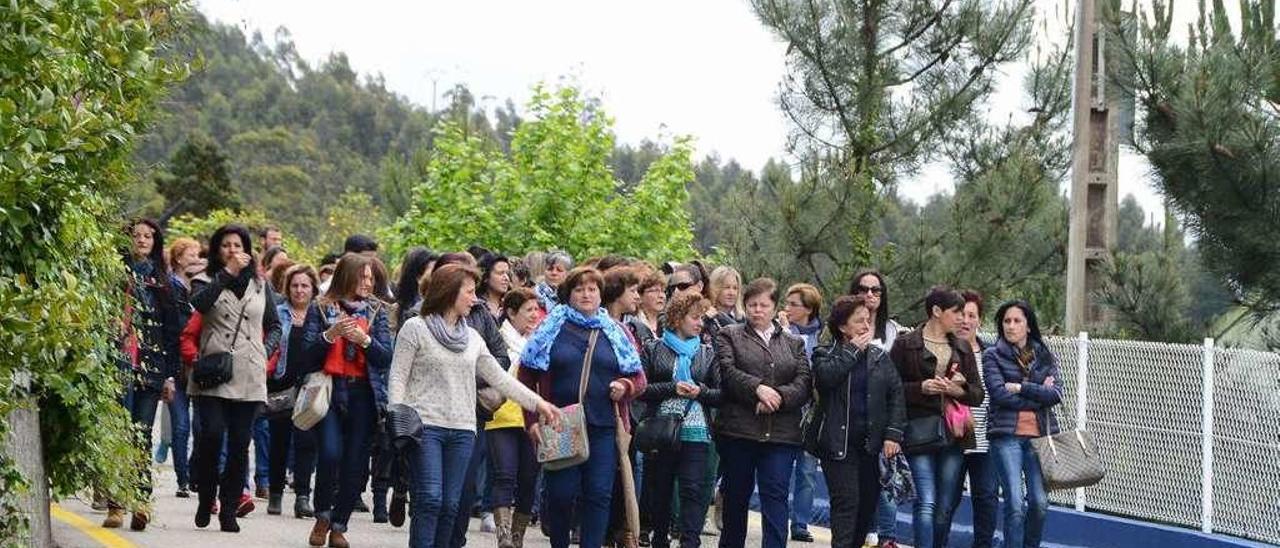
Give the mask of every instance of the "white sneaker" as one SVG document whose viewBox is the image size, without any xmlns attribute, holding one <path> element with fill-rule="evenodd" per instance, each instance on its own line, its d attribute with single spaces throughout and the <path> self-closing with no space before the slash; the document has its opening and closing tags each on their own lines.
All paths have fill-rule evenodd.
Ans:
<svg viewBox="0 0 1280 548">
<path fill-rule="evenodd" d="M 495 533 L 497 529 L 493 513 L 489 512 L 484 512 L 481 516 L 481 524 L 480 531 L 486 533 Z"/>
</svg>

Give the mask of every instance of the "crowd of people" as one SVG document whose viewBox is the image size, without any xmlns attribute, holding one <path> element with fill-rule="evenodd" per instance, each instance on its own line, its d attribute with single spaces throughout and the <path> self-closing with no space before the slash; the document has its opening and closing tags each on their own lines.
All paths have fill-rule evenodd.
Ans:
<svg viewBox="0 0 1280 548">
<path fill-rule="evenodd" d="M 1052 413 L 1063 391 L 1056 360 L 1042 340 L 1034 311 L 1026 301 L 1005 302 L 994 314 L 994 341 L 977 336 L 987 306 L 980 294 L 938 286 L 922 297 L 926 321 L 910 330 L 894 321 L 884 277 L 873 270 L 857 273 L 844 294 L 827 303 L 819 289 L 803 282 L 781 288 L 769 277 L 747 281 L 730 265 L 709 269 L 701 262 L 653 264 L 612 255 L 580 261 L 559 250 L 512 257 L 478 247 L 440 254 L 414 247 L 393 271 L 380 260 L 375 240 L 350 236 L 342 252 L 311 266 L 292 261 L 274 227 L 254 234 L 239 224 L 220 227 L 205 244 L 182 237 L 167 245 L 160 224 L 142 219 L 129 224 L 127 303 L 121 336 L 122 370 L 129 373 L 123 401 L 137 427 L 139 445 L 150 452 L 158 406 L 166 408 L 171 434 L 156 459 L 172 458 L 180 499 L 195 493 L 194 524 L 233 533 L 262 498 L 270 515 L 283 514 L 285 491 L 294 493 L 293 516 L 314 521 L 308 544 L 345 548 L 360 534 L 351 528 L 352 513 L 372 511 L 373 523 L 407 528 L 410 547 L 461 547 L 474 514 L 502 548 L 518 548 L 535 525 L 555 546 L 697 546 L 715 529 L 721 548 L 745 546 L 752 498 L 758 497 L 764 547 L 815 541 L 809 528 L 818 473 L 828 486 L 832 546 L 896 545 L 899 505 L 911 505 L 911 545 L 946 547 L 953 516 L 967 484 L 974 515 L 973 546 L 991 546 L 1002 514 L 1004 546 L 1040 546 L 1048 501 L 1030 439 L 1058 432 Z M 566 466 L 542 466 L 543 434 L 565 426 L 570 408 L 582 416 L 585 458 Z M 107 526 L 145 530 L 151 516 L 102 499 Z M 312 385 L 323 386 L 329 403 L 323 415 L 300 421 L 295 411 Z M 420 425 L 409 437 L 391 432 L 407 409 Z"/>
</svg>

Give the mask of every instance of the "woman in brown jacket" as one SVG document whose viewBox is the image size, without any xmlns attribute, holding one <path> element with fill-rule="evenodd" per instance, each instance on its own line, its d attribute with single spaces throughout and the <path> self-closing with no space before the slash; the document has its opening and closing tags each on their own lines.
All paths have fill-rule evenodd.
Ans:
<svg viewBox="0 0 1280 548">
<path fill-rule="evenodd" d="M 803 342 L 775 323 L 777 283 L 767 277 L 749 282 L 744 291 L 747 323 L 726 326 L 717 333 L 716 356 L 722 380 L 724 399 L 716 421 L 717 446 L 723 478 L 724 504 L 721 547 L 740 547 L 745 545 L 749 498 L 758 483 L 764 526 L 763 546 L 767 548 L 786 546 L 788 522 L 787 501 L 793 464 L 802 442 L 801 418 L 803 405 L 811 398 L 811 373 Z"/>
<path fill-rule="evenodd" d="M 944 546 L 951 523 L 951 504 L 938 502 L 952 500 L 961 485 L 965 449 L 974 447 L 972 419 L 957 429 L 948 428 L 945 412 L 948 406 L 960 405 L 961 416 L 969 407 L 981 405 L 984 395 L 975 357 L 970 346 L 959 341 L 954 334 L 963 319 L 964 298 L 957 292 L 945 287 L 934 287 L 926 297 L 924 305 L 929 318 L 922 328 L 898 337 L 889 355 L 901 377 L 907 409 L 908 425 L 903 444 L 916 486 L 916 498 L 913 516 L 914 546 L 925 548 Z"/>
</svg>

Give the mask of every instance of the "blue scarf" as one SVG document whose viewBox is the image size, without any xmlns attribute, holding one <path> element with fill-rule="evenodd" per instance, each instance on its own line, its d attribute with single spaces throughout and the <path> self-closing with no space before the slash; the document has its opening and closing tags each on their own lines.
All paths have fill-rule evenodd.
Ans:
<svg viewBox="0 0 1280 548">
<path fill-rule="evenodd" d="M 520 366 L 539 371 L 547 371 L 549 367 L 551 348 L 566 320 L 586 329 L 602 329 L 613 349 L 622 374 L 630 375 L 640 372 L 642 368 L 637 351 L 619 324 L 609 317 L 606 309 L 600 308 L 594 316 L 588 317 L 569 306 L 561 304 L 554 307 L 530 337 L 520 357 Z"/>
<path fill-rule="evenodd" d="M 549 312 L 558 304 L 558 298 L 556 290 L 550 286 L 545 281 L 538 283 L 535 287 L 535 291 L 539 302 L 545 311 Z"/>
<path fill-rule="evenodd" d="M 693 337 L 686 339 L 682 339 L 671 330 L 667 329 L 663 331 L 662 340 L 665 345 L 677 354 L 677 358 L 673 381 L 693 383 L 691 368 L 693 358 L 701 348 L 701 341 L 699 337 Z"/>
</svg>

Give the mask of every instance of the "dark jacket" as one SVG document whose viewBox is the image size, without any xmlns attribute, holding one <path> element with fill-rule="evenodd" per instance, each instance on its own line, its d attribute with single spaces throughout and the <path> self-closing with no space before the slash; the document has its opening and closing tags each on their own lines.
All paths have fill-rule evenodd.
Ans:
<svg viewBox="0 0 1280 548">
<path fill-rule="evenodd" d="M 1032 341 L 1035 351 L 1035 358 L 1026 374 L 1016 358 L 1017 352 L 1007 341 L 998 340 L 995 345 L 986 349 L 983 354 L 983 369 L 985 385 L 990 398 L 990 409 L 988 417 L 988 436 L 1011 435 L 1015 432 L 1018 412 L 1024 410 L 1035 410 L 1041 435 L 1058 434 L 1058 422 L 1048 420 L 1052 408 L 1061 402 L 1064 384 L 1056 358 L 1048 349 L 1039 343 Z M 1013 393 L 1005 388 L 1005 383 L 1021 383 L 1020 393 Z M 1050 387 L 1044 385 L 1046 377 L 1054 377 L 1054 385 Z"/>
<path fill-rule="evenodd" d="M 663 401 L 678 397 L 674 378 L 675 366 L 677 359 L 676 353 L 659 339 L 653 339 L 646 343 L 642 358 L 647 386 L 637 399 L 646 403 L 641 419 L 654 415 Z M 710 420 L 710 408 L 718 407 L 723 400 L 723 393 L 720 387 L 720 376 L 716 366 L 714 353 L 709 345 L 703 344 L 691 363 L 691 374 L 700 391 L 696 401 L 704 407 Z"/>
<path fill-rule="evenodd" d="M 385 407 L 387 402 L 389 372 L 393 351 L 393 340 L 389 325 L 389 312 L 383 302 L 370 296 L 365 314 L 372 317 L 369 323 L 370 346 L 364 350 L 367 376 L 373 390 L 376 403 L 380 409 Z M 323 333 L 338 320 L 340 304 L 318 304 L 317 320 L 313 320 L 310 309 L 304 324 L 304 334 L 305 346 L 311 350 L 309 354 L 319 363 L 315 366 L 322 370 L 325 359 L 332 345 L 324 340 Z"/>
<path fill-rule="evenodd" d="M 137 363 L 130 363 L 136 386 L 143 386 L 159 390 L 167 378 L 179 376 L 179 353 L 178 344 L 182 328 L 173 281 L 167 274 L 157 273 L 149 261 L 130 265 L 130 275 L 127 280 L 131 307 L 134 313 L 128 321 L 136 342 Z M 132 357 L 126 357 L 126 361 L 131 361 Z"/>
<path fill-rule="evenodd" d="M 869 345 L 864 351 L 845 343 L 818 347 L 813 354 L 813 374 L 819 400 L 814 419 L 819 421 L 817 457 L 843 461 L 850 450 L 848 435 L 854 429 L 850 423 L 850 398 L 853 388 L 851 371 L 855 368 L 867 368 L 866 436 L 863 450 L 870 455 L 879 454 L 886 439 L 901 443 L 906 426 L 906 410 L 900 378 L 887 353 L 875 345 Z"/>
<path fill-rule="evenodd" d="M 804 405 L 810 401 L 812 384 L 810 367 L 805 354 L 803 341 L 775 324 L 774 332 L 769 341 L 763 340 L 748 324 L 735 324 L 721 328 L 717 336 L 716 354 L 723 393 L 723 401 L 717 416 L 715 431 L 719 435 L 762 442 L 796 445 L 802 444 L 801 418 Z M 773 414 L 756 414 L 757 387 L 762 384 L 774 388 L 782 397 L 782 406 Z"/>
<path fill-rule="evenodd" d="M 898 370 L 902 383 L 908 419 L 932 415 L 941 416 L 943 412 L 943 396 L 924 394 L 921 388 L 924 380 L 934 378 L 938 358 L 925 348 L 923 336 L 925 329 L 921 328 L 898 337 L 890 351 L 890 358 Z M 947 338 L 953 351 L 947 370 L 958 363 L 960 373 L 966 379 L 963 395 L 957 399 L 960 403 L 973 407 L 982 405 L 984 392 L 980 378 L 976 358 L 971 348 L 951 334 L 947 334 Z M 964 448 L 973 448 L 976 442 L 971 435 L 963 441 Z"/>
</svg>

